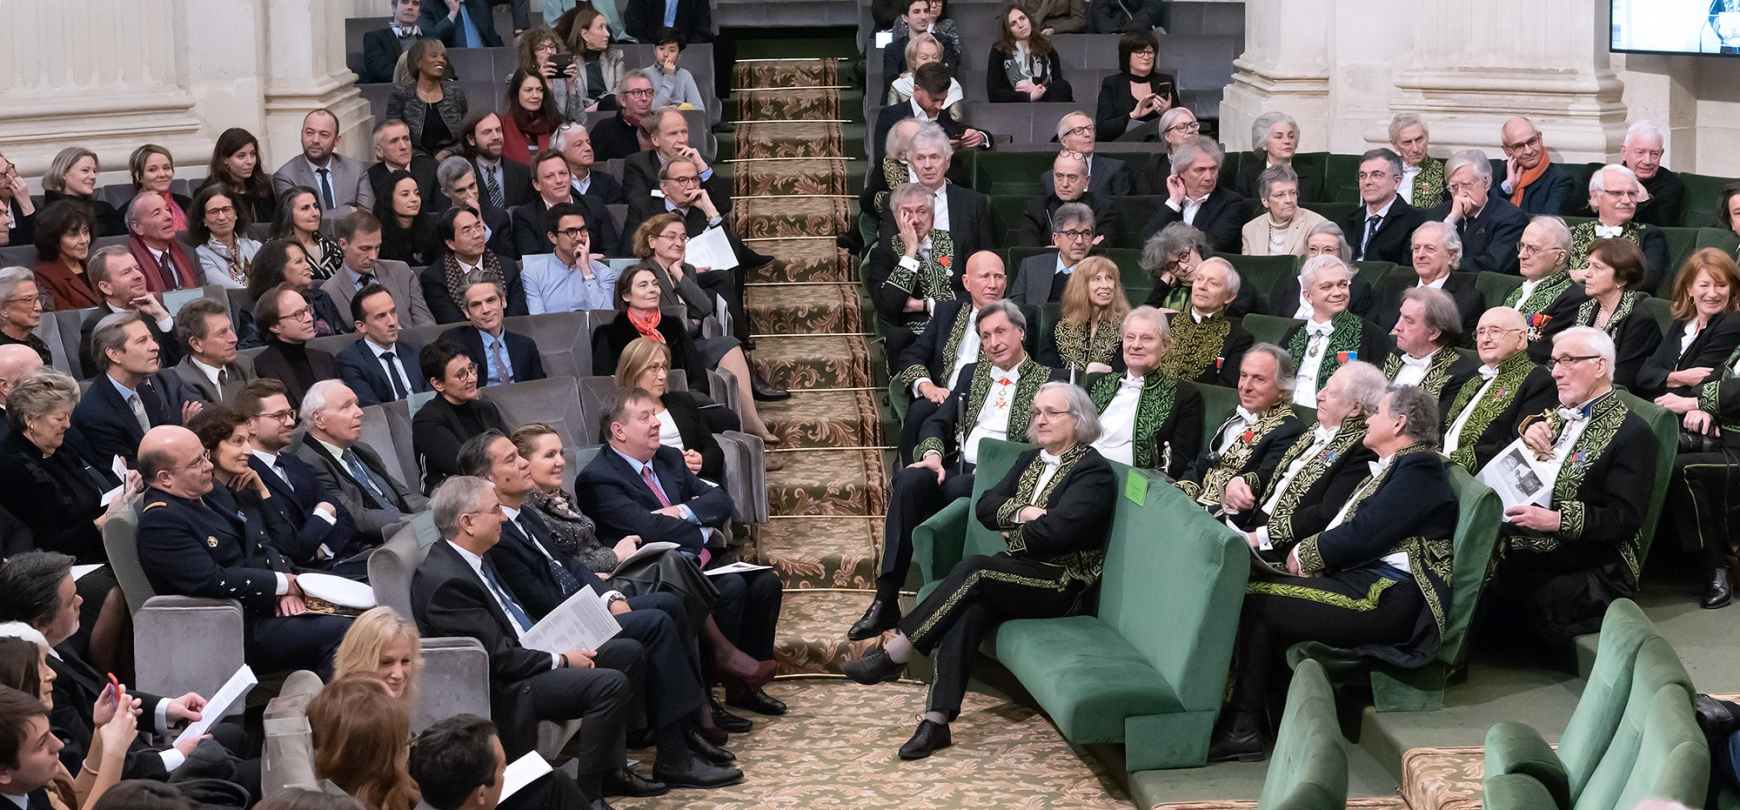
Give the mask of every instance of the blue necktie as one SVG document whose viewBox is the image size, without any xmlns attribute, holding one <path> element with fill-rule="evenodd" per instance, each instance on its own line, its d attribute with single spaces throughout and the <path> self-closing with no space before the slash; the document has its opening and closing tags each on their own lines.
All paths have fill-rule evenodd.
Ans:
<svg viewBox="0 0 1740 810">
<path fill-rule="evenodd" d="M 490 564 L 486 560 L 481 567 L 484 579 L 522 633 L 530 630 L 534 624 L 530 618 L 514 601 L 506 592 L 499 583 Z"/>
<path fill-rule="evenodd" d="M 344 454 L 344 461 L 358 482 L 369 490 L 376 500 L 390 506 L 394 506 L 381 490 L 365 466 L 361 463 L 360 458 L 354 451 L 346 450 Z"/>
<path fill-rule="evenodd" d="M 571 596 L 582 588 L 578 579 L 550 555 L 545 558 L 554 580 L 562 590 L 564 597 Z M 534 530 L 534 520 L 522 513 L 523 522 L 519 520 L 510 521 L 526 535 L 529 542 L 539 545 L 547 552 L 549 546 L 543 542 L 544 538 Z"/>
<path fill-rule="evenodd" d="M 387 361 L 390 371 L 389 376 L 396 400 L 404 400 L 408 395 L 401 377 L 400 367 L 394 352 L 389 351 L 384 353 L 380 356 Z"/>
<path fill-rule="evenodd" d="M 316 170 L 318 176 L 323 205 L 327 209 L 333 209 L 337 207 L 333 190 L 329 177 L 330 173 L 329 169 L 325 168 L 320 168 Z"/>
</svg>

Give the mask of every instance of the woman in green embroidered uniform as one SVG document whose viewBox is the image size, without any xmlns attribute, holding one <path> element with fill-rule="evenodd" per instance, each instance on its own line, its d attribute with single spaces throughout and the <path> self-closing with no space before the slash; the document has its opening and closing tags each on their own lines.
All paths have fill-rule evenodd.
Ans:
<svg viewBox="0 0 1740 810">
<path fill-rule="evenodd" d="M 1433 451 L 1439 436 L 1436 399 L 1417 387 L 1390 387 L 1369 421 L 1363 444 L 1379 456 L 1366 478 L 1321 532 L 1302 539 L 1285 558 L 1289 574 L 1254 578 L 1247 590 L 1240 623 L 1232 701 L 1223 709 L 1210 744 L 1209 761 L 1262 760 L 1269 731 L 1263 722 L 1271 678 L 1287 671 L 1281 656 L 1296 642 L 1311 641 L 1346 649 L 1402 667 L 1417 667 L 1429 661 L 1437 650 L 1443 621 L 1449 610 L 1452 541 L 1459 511 L 1444 459 Z"/>
<path fill-rule="evenodd" d="M 1648 310 L 1637 305 L 1649 295 L 1637 289 L 1645 278 L 1645 259 L 1641 249 L 1631 242 L 1621 239 L 1599 239 L 1590 247 L 1588 265 L 1584 273 L 1584 290 L 1590 298 L 1577 308 L 1574 325 L 1599 328 L 1615 340 L 1618 354 L 1613 382 L 1631 391 L 1637 388 L 1638 375 L 1644 363 L 1656 350 L 1662 339 L 1662 330 Z"/>
<path fill-rule="evenodd" d="M 1118 267 L 1108 258 L 1091 256 L 1082 260 L 1071 274 L 1063 293 L 1061 318 L 1049 332 L 1042 334 L 1037 359 L 1047 366 L 1065 371 L 1074 380 L 1089 374 L 1124 370 L 1121 352 L 1121 325 L 1130 308 L 1122 287 Z"/>
<path fill-rule="evenodd" d="M 1156 470 L 1175 480 L 1198 454 L 1202 441 L 1203 398 L 1196 386 L 1163 371 L 1160 366 L 1172 346 L 1166 316 L 1158 310 L 1144 305 L 1130 312 L 1123 320 L 1121 357 L 1126 370 L 1123 374 L 1110 373 L 1091 376 L 1084 383 L 1099 415 L 1103 432 L 1093 445 L 1104 457 L 1140 468 Z"/>
<path fill-rule="evenodd" d="M 1005 535 L 1006 550 L 995 555 L 973 555 L 961 561 L 926 600 L 900 622 L 899 629 L 884 645 L 874 646 L 843 668 L 847 677 L 869 685 L 897 678 L 913 651 L 934 656 L 936 671 L 927 710 L 911 739 L 900 750 L 901 759 L 919 759 L 951 744 L 948 724 L 957 718 L 980 642 L 996 623 L 1012 619 L 1057 617 L 1080 613 L 1101 572 L 1118 482 L 1110 464 L 1090 446 L 1101 431 L 1088 393 L 1068 383 L 1050 382 L 1035 396 L 1030 435 L 1042 448 L 1021 453 L 1007 474 L 977 501 L 974 512 L 982 525 Z"/>
</svg>

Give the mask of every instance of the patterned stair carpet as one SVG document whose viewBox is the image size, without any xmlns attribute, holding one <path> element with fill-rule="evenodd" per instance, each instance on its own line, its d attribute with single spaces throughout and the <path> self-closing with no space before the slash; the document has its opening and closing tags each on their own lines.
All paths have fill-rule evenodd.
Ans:
<svg viewBox="0 0 1740 810">
<path fill-rule="evenodd" d="M 777 681 L 768 691 L 793 707 L 786 716 L 760 721 L 754 733 L 733 738 L 732 746 L 747 777 L 738 785 L 712 790 L 675 790 L 666 796 L 648 799 L 612 798 L 610 803 L 619 809 L 681 807 L 691 810 L 737 810 L 751 808 L 819 810 L 908 807 L 943 808 L 1051 808 L 1055 810 L 1110 810 L 1131 806 L 1094 759 L 1063 741 L 1044 718 L 1029 709 L 974 692 L 968 695 L 961 719 L 951 727 L 955 746 L 918 762 L 900 762 L 894 752 L 912 731 L 909 719 L 921 713 L 926 691 L 922 685 L 900 682 L 869 689 L 832 678 Z M 655 758 L 649 750 L 630 754 L 645 761 Z"/>
</svg>

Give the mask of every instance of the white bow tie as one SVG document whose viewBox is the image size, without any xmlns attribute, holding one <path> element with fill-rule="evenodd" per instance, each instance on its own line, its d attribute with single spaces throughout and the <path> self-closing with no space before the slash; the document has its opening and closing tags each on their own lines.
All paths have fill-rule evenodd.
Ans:
<svg viewBox="0 0 1740 810">
<path fill-rule="evenodd" d="M 1312 338 L 1320 338 L 1327 337 L 1333 332 L 1334 328 L 1333 322 L 1322 322 L 1324 323 L 1311 322 L 1306 325 L 1307 331 Z"/>
<path fill-rule="evenodd" d="M 1247 425 L 1254 424 L 1258 419 L 1257 415 L 1249 411 L 1242 406 L 1238 406 L 1235 410 L 1235 416 Z"/>
<path fill-rule="evenodd" d="M 1409 367 L 1423 369 L 1429 369 L 1432 358 L 1431 354 L 1422 358 L 1414 358 L 1408 355 L 1402 354 L 1400 359 L 1405 367 Z"/>
<path fill-rule="evenodd" d="M 1588 417 L 1584 408 L 1561 408 L 1557 411 L 1560 417 L 1569 422 L 1576 422 L 1583 421 Z"/>
<path fill-rule="evenodd" d="M 1595 235 L 1599 238 L 1618 238 L 1623 235 L 1623 226 L 1615 226 L 1611 227 L 1603 225 L 1597 224 L 1595 228 Z"/>
<path fill-rule="evenodd" d="M 1039 456 L 1042 463 L 1051 467 L 1057 467 L 1061 461 L 1061 456 L 1053 455 L 1047 451 L 1041 450 Z"/>
<path fill-rule="evenodd" d="M 1323 445 L 1329 443 L 1338 431 L 1338 427 L 1332 427 L 1328 428 L 1320 426 L 1315 429 L 1314 444 L 1319 445 Z"/>
<path fill-rule="evenodd" d="M 1390 463 L 1392 457 L 1388 457 L 1377 461 L 1368 462 L 1368 469 L 1370 476 L 1374 478 L 1378 476 L 1386 470 Z"/>
<path fill-rule="evenodd" d="M 1141 377 L 1134 377 L 1127 375 L 1121 380 L 1120 389 L 1140 389 L 1144 384 L 1145 380 Z"/>
<path fill-rule="evenodd" d="M 1497 376 L 1499 369 L 1495 366 L 1482 365 L 1477 371 L 1483 380 L 1492 380 Z"/>
</svg>

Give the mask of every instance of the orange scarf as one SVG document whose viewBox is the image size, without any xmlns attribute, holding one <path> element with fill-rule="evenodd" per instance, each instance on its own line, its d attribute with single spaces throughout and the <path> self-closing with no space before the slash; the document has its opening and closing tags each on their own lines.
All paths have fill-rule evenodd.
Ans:
<svg viewBox="0 0 1740 810">
<path fill-rule="evenodd" d="M 657 309 L 650 310 L 647 314 L 642 314 L 633 309 L 628 309 L 625 314 L 631 324 L 641 336 L 663 344 L 667 340 L 657 328 L 661 319 L 661 311 Z"/>
<path fill-rule="evenodd" d="M 1531 184 L 1540 179 L 1550 166 L 1550 160 L 1547 156 L 1543 155 L 1541 160 L 1534 169 L 1526 169 L 1521 175 L 1518 182 L 1509 199 L 1514 205 L 1521 206 L 1525 189 Z"/>
</svg>

